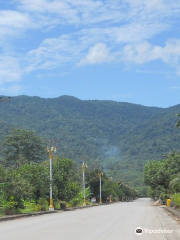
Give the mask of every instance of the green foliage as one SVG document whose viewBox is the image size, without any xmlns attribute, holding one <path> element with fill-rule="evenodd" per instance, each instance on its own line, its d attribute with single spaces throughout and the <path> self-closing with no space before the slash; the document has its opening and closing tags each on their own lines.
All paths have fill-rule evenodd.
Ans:
<svg viewBox="0 0 180 240">
<path fill-rule="evenodd" d="M 49 177 L 49 173 L 47 168 L 41 164 L 31 162 L 30 164 L 26 164 L 17 169 L 6 169 L 6 171 L 2 169 L 2 165 L 0 168 L 1 172 L 3 172 L 4 179 L 2 179 L 0 184 L 0 188 L 2 195 L 1 195 L 4 201 L 8 204 L 10 203 L 13 198 L 14 203 L 13 207 L 17 209 L 19 208 L 23 209 L 25 208 L 24 204 L 24 200 L 29 200 L 34 199 L 37 204 L 39 197 L 43 197 L 47 198 L 47 194 L 49 194 L 49 184 L 50 186 Z"/>
<path fill-rule="evenodd" d="M 18 204 L 15 200 L 13 196 L 11 196 L 9 200 L 10 201 L 4 201 L 6 200 L 2 201 L 2 207 L 5 212 L 6 210 L 16 208 L 17 204 Z"/>
<path fill-rule="evenodd" d="M 3 150 L 5 155 L 5 159 L 13 164 L 17 164 L 21 160 L 23 160 L 29 162 L 33 161 L 36 162 L 42 161 L 45 153 L 45 148 L 44 144 L 42 140 L 38 135 L 37 137 L 33 131 L 31 131 L 22 129 L 18 128 L 19 129 L 14 129 L 9 133 L 11 134 L 6 136 L 3 145 Z"/>
<path fill-rule="evenodd" d="M 72 160 L 65 158 L 55 158 L 54 162 L 53 163 L 53 184 L 54 194 L 54 198 L 58 199 L 62 201 L 69 201 L 76 196 L 80 188 L 78 181 L 78 173 L 76 169 Z"/>
<path fill-rule="evenodd" d="M 49 209 L 48 208 L 48 201 L 46 199 L 42 198 L 41 198 L 37 201 L 39 202 L 35 202 L 34 200 L 29 201 L 25 200 L 24 203 L 24 209 L 19 211 L 22 213 L 27 213 L 40 211 Z"/>
<path fill-rule="evenodd" d="M 172 201 L 176 204 L 176 206 L 180 208 L 180 193 L 176 193 L 178 194 L 174 194 L 172 197 Z"/>
<path fill-rule="evenodd" d="M 49 161 L 44 162 L 40 163 L 31 162 L 23 165 L 16 169 L 4 167 L 0 164 L 0 191 L 1 212 L 4 212 L 9 209 L 17 210 L 20 209 L 24 212 L 27 211 L 38 211 L 47 209 L 48 202 L 49 198 L 49 189 L 50 185 L 49 174 Z M 70 159 L 56 157 L 53 163 L 53 182 L 52 182 L 54 190 L 53 193 L 53 198 L 58 200 L 65 201 L 69 201 L 75 197 L 80 190 L 79 181 L 79 175 L 73 163 Z"/>
<path fill-rule="evenodd" d="M 83 204 L 84 194 L 82 190 L 80 190 L 74 198 L 69 201 L 69 205 L 72 207 L 78 206 L 82 206 Z M 88 187 L 86 188 L 85 189 L 86 202 L 89 203 L 90 203 L 90 199 L 92 195 L 90 188 L 91 187 Z"/>
<path fill-rule="evenodd" d="M 166 156 L 166 159 L 158 162 L 150 162 L 145 165 L 144 172 L 144 179 L 145 183 L 151 187 L 151 191 L 150 189 L 149 194 L 151 197 L 158 197 L 164 200 L 170 196 L 170 194 L 180 191 L 179 179 L 179 175 L 178 174 L 180 171 L 180 153 L 172 152 Z"/>
<path fill-rule="evenodd" d="M 32 131 L 33 130 L 44 139 L 49 139 L 53 138 L 63 140 L 55 145 L 59 151 L 59 156 L 73 159 L 79 166 L 82 159 L 92 163 L 93 168 L 101 169 L 110 175 L 114 174 L 112 178 L 117 179 L 121 176 L 122 180 L 129 183 L 133 186 L 142 185 L 142 171 L 146 160 L 160 160 L 162 155 L 173 149 L 180 150 L 179 139 L 179 131 L 175 128 L 176 116 L 180 109 L 180 105 L 165 109 L 152 107 L 147 107 L 139 105 L 120 102 L 108 101 L 82 101 L 73 97 L 63 96 L 52 99 L 46 99 L 35 97 L 20 96 L 18 97 L 13 97 L 11 102 L 0 104 L 0 142 L 2 143 L 4 138 L 11 133 L 8 131 L 18 127 Z M 27 156 L 20 156 L 25 161 L 31 161 Z M 0 143 L 0 153 L 4 151 Z M 33 160 L 40 161 L 34 156 Z M 33 153 L 38 153 L 38 150 Z"/>
<path fill-rule="evenodd" d="M 86 175 L 86 185 L 90 187 L 90 190 L 94 197 L 95 196 L 97 197 L 99 194 L 100 182 L 98 174 L 100 171 L 96 169 L 96 170 L 89 171 L 89 168 L 86 172 L 85 177 Z M 102 184 L 103 186 L 105 175 L 104 177 L 103 179 L 102 177 Z"/>
<path fill-rule="evenodd" d="M 33 189 L 32 185 L 27 181 L 27 179 L 22 178 L 18 171 L 19 170 L 12 170 L 11 172 L 10 170 L 6 176 L 6 180 L 7 184 L 4 193 L 4 198 L 9 202 L 12 197 L 16 203 L 14 207 L 17 209 L 18 208 L 24 208 L 24 199 L 26 199 L 30 198 L 32 193 Z"/>
<path fill-rule="evenodd" d="M 40 197 L 41 198 L 47 198 L 47 197 L 49 193 L 50 180 L 49 177 L 49 169 L 47 168 L 45 163 L 39 163 L 31 162 L 28 164 L 26 164 L 20 167 L 19 169 L 15 170 L 17 173 L 23 180 L 27 181 L 30 186 L 29 187 L 31 190 L 31 199 L 34 199 L 36 202 L 37 203 Z"/>
<path fill-rule="evenodd" d="M 131 198 L 133 199 L 138 196 L 138 195 L 137 191 L 133 188 L 129 186 L 121 181 L 114 182 L 112 178 L 108 177 L 104 172 L 101 178 L 101 180 L 102 192 L 101 190 L 102 196 L 102 201 L 105 202 L 111 197 L 112 202 L 113 201 L 125 199 L 125 197 L 127 198 Z M 92 196 L 95 196 L 97 200 L 98 201 L 99 201 L 100 189 L 100 180 L 98 174 L 100 171 L 96 169 L 96 170 L 87 171 L 86 174 L 86 185 L 88 185 L 89 186 L 92 193 Z"/>
<path fill-rule="evenodd" d="M 180 192 L 180 176 L 177 177 L 170 181 L 169 186 L 172 193 Z"/>
<path fill-rule="evenodd" d="M 179 117 L 178 121 L 176 122 L 176 126 L 177 128 L 180 127 L 180 114 L 177 114 L 177 117 Z"/>
</svg>

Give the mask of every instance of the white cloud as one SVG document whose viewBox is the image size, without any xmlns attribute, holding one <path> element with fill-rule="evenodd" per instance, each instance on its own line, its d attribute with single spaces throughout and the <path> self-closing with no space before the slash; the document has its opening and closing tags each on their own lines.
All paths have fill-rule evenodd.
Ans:
<svg viewBox="0 0 180 240">
<path fill-rule="evenodd" d="M 80 61 L 79 65 L 94 64 L 108 62 L 112 61 L 111 60 L 111 58 L 109 54 L 109 51 L 106 45 L 101 43 L 98 43 L 96 44 L 92 47 L 90 48 L 88 53 L 86 57 Z"/>
<path fill-rule="evenodd" d="M 21 85 L 16 85 L 18 84 L 14 85 L 15 84 L 9 86 L 8 84 L 8 87 L 5 87 L 0 85 L 0 94 L 2 95 L 11 96 L 15 96 L 21 94 L 23 90 L 23 86 Z"/>
<path fill-rule="evenodd" d="M 74 1 L 70 0 L 50 0 L 52 1 L 44 0 L 40 0 L 36 1 L 32 0 L 16 0 L 19 4 L 18 9 L 30 13 L 39 23 L 39 24 L 43 26 L 52 24 L 53 26 L 57 24 L 63 26 L 64 24 L 77 25 L 83 26 L 84 25 L 104 24 L 119 23 L 122 21 L 128 22 L 129 21 L 135 21 L 141 23 L 145 20 L 159 20 L 166 17 L 166 22 L 169 15 L 173 16 L 175 10 L 178 15 L 180 8 L 180 4 L 174 0 L 170 0 L 170 3 L 166 1 L 162 0 L 153 0 L 149 1 L 139 0 L 124 0 L 120 1 L 116 0 L 112 1 L 104 0 L 95 1 L 91 0 L 78 0 Z"/>
<path fill-rule="evenodd" d="M 55 38 L 45 39 L 40 46 L 36 49 L 29 51 L 25 57 L 27 64 L 28 62 L 28 67 L 26 68 L 26 72 L 30 72 L 34 70 L 41 69 L 50 69 L 54 68 L 71 61 L 75 58 L 75 57 L 78 51 L 79 54 L 79 49 L 77 45 L 76 46 L 77 42 L 72 40 L 69 36 L 65 35 L 63 35 L 58 38 Z"/>
<path fill-rule="evenodd" d="M 31 19 L 28 14 L 10 10 L 3 10 L 5 11 L 0 11 L 0 38 L 1 46 L 6 43 L 14 40 L 14 37 L 22 37 L 22 36 L 27 29 L 34 28 L 35 26 L 35 25 L 31 20 Z"/>
<path fill-rule="evenodd" d="M 21 29 L 26 27 L 27 28 L 30 23 L 29 15 L 21 13 L 16 11 L 8 10 L 4 11 L 0 11 L 0 26 L 3 27 L 3 26 L 6 27 L 12 28 Z"/>
<path fill-rule="evenodd" d="M 0 59 L 0 84 L 4 83 L 5 82 L 11 82 L 18 81 L 20 80 L 22 75 L 22 71 L 16 58 L 8 56 L 1 56 Z"/>
<path fill-rule="evenodd" d="M 171 65 L 176 68 L 178 72 L 180 69 L 180 39 L 170 39 L 166 42 L 164 47 L 160 46 L 155 46 L 151 44 L 148 42 L 144 42 L 136 44 L 130 44 L 124 47 L 123 53 L 122 57 L 125 61 L 137 64 L 144 64 L 144 63 L 156 60 L 161 60 L 165 63 Z"/>
<path fill-rule="evenodd" d="M 164 8 L 167 4 L 168 3 L 163 0 L 153 0 L 149 1 L 139 0 L 133 1 L 135 0 L 126 0 L 124 1 L 130 4 L 130 5 L 134 7 L 138 7 L 140 6 L 144 7 L 148 9 L 157 9 L 159 10 Z"/>
<path fill-rule="evenodd" d="M 162 53 L 162 60 L 167 63 L 170 64 L 170 63 L 174 64 L 179 65 L 180 61 L 180 39 L 169 39 L 166 43 L 165 47 L 161 49 Z"/>
<path fill-rule="evenodd" d="M 175 66 L 180 73 L 179 60 L 180 43 L 178 39 L 172 39 L 164 43 L 164 47 L 153 43 L 153 37 L 171 28 L 173 21 L 169 21 L 180 15 L 180 3 L 175 0 L 153 0 L 149 1 L 141 0 L 116 0 L 112 1 L 106 0 L 74 0 L 76 1 L 68 0 L 12 0 L 15 4 L 15 10 L 4 10 L 0 11 L 0 45 L 6 54 L 2 53 L 0 61 L 0 82 L 12 81 L 16 81 L 20 80 L 23 74 L 27 74 L 39 69 L 50 69 L 57 68 L 62 65 L 71 63 L 75 65 L 79 62 L 79 65 L 96 64 L 107 62 L 122 62 L 133 63 L 138 65 L 155 60 L 161 60 L 166 63 Z M 32 40 L 38 41 L 33 45 L 24 43 L 24 46 L 19 46 L 17 42 L 13 44 L 14 36 L 26 38 L 25 33 L 33 36 Z M 12 45 L 7 45 L 10 38 Z"/>
</svg>

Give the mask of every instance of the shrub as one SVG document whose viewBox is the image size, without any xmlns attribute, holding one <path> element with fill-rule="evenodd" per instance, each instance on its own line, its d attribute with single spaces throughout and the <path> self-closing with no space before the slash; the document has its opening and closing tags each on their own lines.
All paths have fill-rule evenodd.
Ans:
<svg viewBox="0 0 180 240">
<path fill-rule="evenodd" d="M 46 199 L 42 198 L 40 198 L 37 203 L 39 203 L 37 204 L 41 206 L 41 209 L 39 210 L 44 210 L 45 211 L 48 207 L 48 201 Z"/>
<path fill-rule="evenodd" d="M 180 193 L 176 193 L 178 194 L 174 194 L 172 197 L 172 201 L 176 204 L 175 205 L 180 208 Z"/>
<path fill-rule="evenodd" d="M 83 196 L 84 198 L 83 193 L 83 191 L 80 191 L 75 198 L 73 198 L 70 202 L 69 200 L 69 205 L 73 207 L 83 205 Z M 90 187 L 88 187 L 85 189 L 86 201 L 88 203 L 90 203 L 90 199 L 91 195 L 92 195 L 90 191 Z"/>
</svg>

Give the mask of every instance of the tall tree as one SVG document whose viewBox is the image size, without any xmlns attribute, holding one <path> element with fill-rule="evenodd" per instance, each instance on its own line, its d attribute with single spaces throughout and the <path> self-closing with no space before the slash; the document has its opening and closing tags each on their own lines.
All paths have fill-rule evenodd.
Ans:
<svg viewBox="0 0 180 240">
<path fill-rule="evenodd" d="M 53 166 L 53 192 L 54 198 L 63 201 L 69 201 L 76 196 L 80 189 L 79 181 L 77 180 L 81 180 L 78 178 L 80 177 L 76 168 L 72 160 L 65 158 L 61 158 L 57 157 L 54 159 Z"/>
<path fill-rule="evenodd" d="M 43 141 L 40 136 L 36 136 L 34 131 L 27 130 L 18 128 L 19 129 L 14 129 L 9 133 L 11 134 L 6 136 L 3 145 L 3 150 L 5 157 L 6 161 L 11 163 L 14 164 L 18 164 L 20 160 L 21 161 L 28 162 L 34 161 L 35 162 L 39 162 L 43 160 L 46 152 L 45 146 Z"/>
<path fill-rule="evenodd" d="M 180 114 L 177 114 L 177 117 L 179 117 L 178 121 L 176 122 L 176 126 L 177 128 L 180 127 Z"/>
</svg>

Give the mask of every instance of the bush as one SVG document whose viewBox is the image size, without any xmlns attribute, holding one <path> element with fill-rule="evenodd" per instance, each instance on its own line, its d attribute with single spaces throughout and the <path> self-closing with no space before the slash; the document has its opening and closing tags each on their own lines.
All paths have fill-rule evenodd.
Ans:
<svg viewBox="0 0 180 240">
<path fill-rule="evenodd" d="M 175 204 L 176 207 L 180 208 L 180 193 L 176 193 L 178 194 L 174 194 L 172 197 L 172 200 Z"/>
<path fill-rule="evenodd" d="M 37 204 L 41 206 L 41 209 L 39 210 L 45 211 L 48 207 L 48 201 L 46 199 L 42 198 L 40 198 L 37 203 L 39 203 Z"/>
<path fill-rule="evenodd" d="M 7 215 L 12 215 L 13 214 L 13 210 L 15 209 L 17 202 L 15 202 L 13 197 L 11 197 L 9 201 L 4 200 L 2 203 L 2 207 L 1 212 Z"/>
<path fill-rule="evenodd" d="M 79 206 L 83 205 L 83 196 L 84 198 L 83 193 L 83 191 L 80 191 L 75 198 L 71 199 L 71 201 L 69 201 L 69 206 L 76 207 L 74 206 Z M 92 195 L 90 191 L 90 187 L 87 187 L 85 190 L 86 199 L 86 203 L 89 204 L 90 202 L 91 195 Z"/>
<path fill-rule="evenodd" d="M 41 211 L 46 210 L 46 209 L 48 206 L 48 202 L 44 199 L 39 199 L 37 205 L 35 201 L 35 200 L 30 201 L 32 202 L 27 201 L 24 201 L 25 208 L 23 211 L 21 208 L 21 213 L 27 213 Z"/>
</svg>

